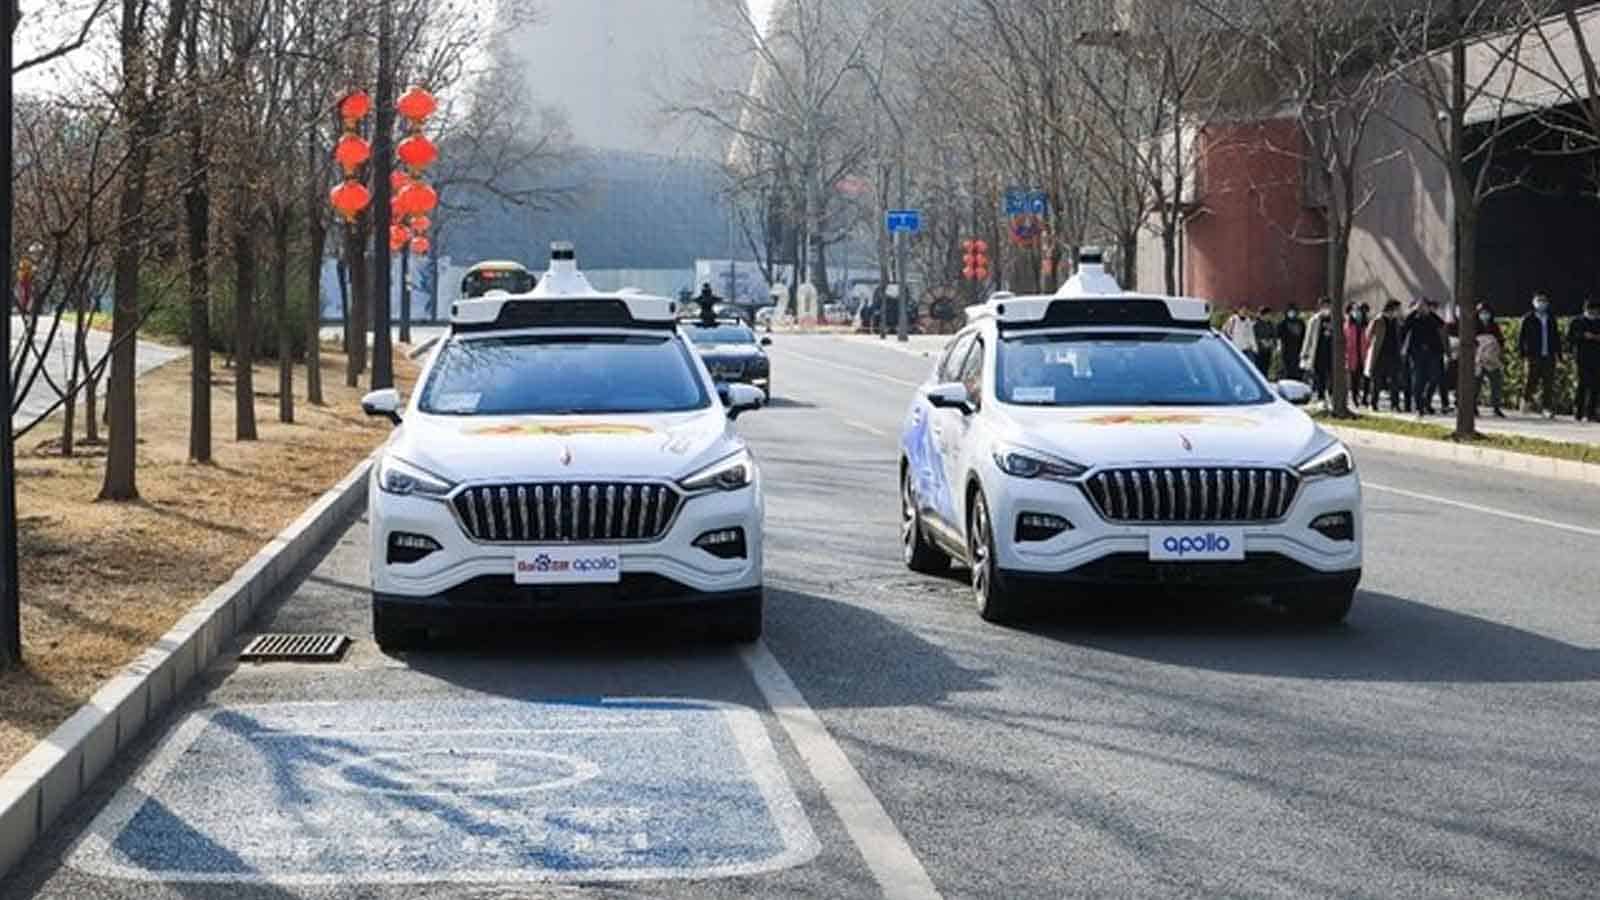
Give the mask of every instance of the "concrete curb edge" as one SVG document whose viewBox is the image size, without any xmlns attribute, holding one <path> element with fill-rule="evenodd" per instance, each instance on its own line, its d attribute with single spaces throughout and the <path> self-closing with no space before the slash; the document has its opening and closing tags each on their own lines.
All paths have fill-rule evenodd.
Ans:
<svg viewBox="0 0 1600 900">
<path fill-rule="evenodd" d="M 0 777 L 0 880 L 6 876 L 69 806 L 87 791 L 120 751 L 137 738 L 147 722 L 159 716 L 198 674 L 205 671 L 226 644 L 250 621 L 260 604 L 308 559 L 309 555 L 364 504 L 371 457 L 360 463 L 222 584 L 196 605 L 163 636 L 105 684 L 82 707 Z"/>
<path fill-rule="evenodd" d="M 1600 465 L 1456 443 L 1448 441 L 1397 435 L 1321 422 L 1320 426 L 1352 447 L 1363 447 L 1424 457 L 1443 461 L 1488 467 L 1502 471 L 1600 486 Z"/>
</svg>

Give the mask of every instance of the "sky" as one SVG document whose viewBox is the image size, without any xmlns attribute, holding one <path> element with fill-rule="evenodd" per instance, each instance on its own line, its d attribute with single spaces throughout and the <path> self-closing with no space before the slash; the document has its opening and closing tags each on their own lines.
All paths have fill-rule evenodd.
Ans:
<svg viewBox="0 0 1600 900">
<path fill-rule="evenodd" d="M 776 0 L 748 0 L 748 7 L 755 22 L 764 29 L 768 22 L 771 12 Z"/>
</svg>

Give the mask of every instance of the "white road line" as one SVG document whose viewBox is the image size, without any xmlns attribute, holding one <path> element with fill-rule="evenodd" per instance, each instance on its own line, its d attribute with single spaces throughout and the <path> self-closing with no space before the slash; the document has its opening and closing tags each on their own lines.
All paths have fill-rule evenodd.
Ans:
<svg viewBox="0 0 1600 900">
<path fill-rule="evenodd" d="M 920 386 L 920 382 L 911 381 L 891 376 L 878 372 L 825 359 L 791 351 L 785 351 L 783 355 L 790 356 L 839 370 L 851 372 L 888 383 L 915 388 Z"/>
<path fill-rule="evenodd" d="M 1494 516 L 1506 519 L 1550 528 L 1591 537 L 1600 537 L 1600 529 L 1585 527 L 1541 518 L 1436 496 L 1363 481 L 1363 487 L 1382 492 Z"/>
<path fill-rule="evenodd" d="M 741 655 L 763 695 L 863 857 L 885 897 L 919 900 L 941 897 L 917 856 L 882 806 L 763 641 L 743 650 Z"/>
<path fill-rule="evenodd" d="M 858 421 L 847 419 L 842 419 L 843 424 L 875 436 L 882 437 L 888 437 L 889 433 L 873 426 Z"/>
</svg>

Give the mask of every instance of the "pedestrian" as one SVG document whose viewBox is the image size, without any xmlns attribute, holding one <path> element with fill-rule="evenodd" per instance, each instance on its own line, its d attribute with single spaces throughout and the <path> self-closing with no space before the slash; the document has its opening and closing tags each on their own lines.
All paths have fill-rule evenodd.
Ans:
<svg viewBox="0 0 1600 900">
<path fill-rule="evenodd" d="M 1555 376 L 1562 352 L 1558 323 L 1551 311 L 1548 296 L 1536 293 L 1532 301 L 1532 310 L 1522 318 L 1518 349 L 1526 364 L 1525 382 L 1520 409 L 1527 413 L 1531 405 L 1536 411 L 1540 408 L 1538 401 L 1542 400 L 1542 409 L 1547 419 L 1555 417 Z"/>
<path fill-rule="evenodd" d="M 1487 303 L 1481 303 L 1478 312 L 1475 361 L 1477 380 L 1477 404 L 1480 408 L 1487 384 L 1492 412 L 1497 418 L 1505 418 L 1502 406 L 1504 379 L 1504 355 L 1505 347 L 1504 334 Z"/>
<path fill-rule="evenodd" d="M 1446 312 L 1443 329 L 1445 349 L 1443 373 L 1438 385 L 1441 412 L 1446 414 L 1452 411 L 1451 391 L 1458 384 L 1459 374 L 1459 327 L 1456 317 L 1456 305 L 1452 303 Z"/>
<path fill-rule="evenodd" d="M 1437 313 L 1438 302 L 1424 298 L 1413 306 L 1403 327 L 1402 354 L 1409 363 L 1411 374 L 1411 390 L 1412 404 L 1418 417 L 1434 414 L 1432 396 L 1442 375 L 1445 349 L 1444 323 Z"/>
<path fill-rule="evenodd" d="M 1264 306 L 1259 309 L 1254 322 L 1254 331 L 1257 348 L 1256 359 L 1258 368 L 1264 376 L 1270 377 L 1277 344 L 1277 325 L 1272 320 L 1273 310 Z"/>
<path fill-rule="evenodd" d="M 1587 419 L 1590 423 L 1600 422 L 1600 299 L 1591 298 L 1586 301 L 1583 315 L 1573 320 L 1569 328 L 1569 339 L 1578 370 L 1578 385 L 1575 414 L 1579 421 Z"/>
<path fill-rule="evenodd" d="M 1257 348 L 1254 323 L 1250 307 L 1237 307 L 1223 326 L 1223 333 L 1236 348 L 1248 358 L 1255 360 Z"/>
<path fill-rule="evenodd" d="M 1320 401 L 1327 403 L 1331 380 L 1333 331 L 1335 326 L 1332 319 L 1331 298 L 1324 297 L 1319 300 L 1317 312 L 1308 324 L 1300 358 L 1301 368 L 1312 372 L 1314 393 Z"/>
<path fill-rule="evenodd" d="M 1303 368 L 1300 362 L 1301 352 L 1306 332 L 1306 324 L 1300 317 L 1299 309 L 1291 302 L 1287 307 L 1283 317 L 1277 324 L 1277 336 L 1280 347 L 1284 378 L 1297 381 L 1303 380 Z"/>
<path fill-rule="evenodd" d="M 1356 306 L 1351 309 L 1345 325 L 1344 365 L 1349 377 L 1348 387 L 1350 402 L 1353 407 L 1359 407 L 1366 399 L 1367 393 L 1364 375 L 1364 365 L 1366 354 L 1366 310 L 1371 307 Z"/>
<path fill-rule="evenodd" d="M 1386 301 L 1382 313 L 1367 327 L 1365 368 L 1364 373 L 1370 386 L 1369 407 L 1377 411 L 1382 391 L 1388 389 L 1390 397 L 1390 410 L 1396 412 L 1401 409 L 1402 386 L 1399 379 L 1401 364 L 1401 341 L 1399 317 L 1401 304 L 1392 298 Z"/>
</svg>

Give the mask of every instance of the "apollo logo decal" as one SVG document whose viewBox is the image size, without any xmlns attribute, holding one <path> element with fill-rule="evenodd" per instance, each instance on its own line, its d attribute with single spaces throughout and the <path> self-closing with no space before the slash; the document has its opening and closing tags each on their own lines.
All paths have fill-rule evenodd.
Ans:
<svg viewBox="0 0 1600 900">
<path fill-rule="evenodd" d="M 1169 553 L 1181 556 L 1204 553 L 1209 555 L 1224 554 L 1231 552 L 1233 542 L 1226 536 L 1212 532 L 1191 536 L 1170 536 L 1165 539 L 1162 546 Z"/>
</svg>

